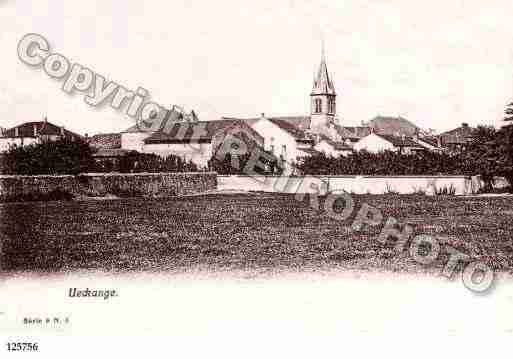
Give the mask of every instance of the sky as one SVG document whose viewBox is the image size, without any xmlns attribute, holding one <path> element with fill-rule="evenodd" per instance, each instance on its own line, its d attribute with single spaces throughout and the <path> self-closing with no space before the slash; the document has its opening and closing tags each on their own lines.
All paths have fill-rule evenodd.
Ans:
<svg viewBox="0 0 513 359">
<path fill-rule="evenodd" d="M 92 107 L 84 103 L 84 93 L 66 94 L 61 90 L 62 82 L 51 78 L 40 68 L 33 68 L 21 62 L 17 55 L 17 44 L 26 33 L 39 33 L 47 39 L 52 50 L 131 90 L 142 87 L 148 90 L 152 100 L 165 106 L 176 104 L 195 111 L 201 120 L 216 120 L 223 116 L 255 117 L 263 113 L 268 116 L 309 114 L 313 73 L 320 63 L 322 38 L 325 43 L 327 63 L 338 94 L 337 111 L 343 125 L 357 125 L 378 115 L 403 116 L 423 128 L 447 130 L 460 126 L 463 121 L 472 124 L 499 124 L 506 104 L 513 99 L 513 30 L 509 14 L 513 13 L 513 1 L 433 1 L 425 2 L 394 0 L 378 1 L 309 1 L 287 0 L 233 1 L 129 1 L 0 0 L 0 127 L 10 127 L 23 122 L 40 120 L 45 116 L 52 122 L 83 134 L 118 132 L 133 125 L 134 120 L 108 106 Z"/>
</svg>

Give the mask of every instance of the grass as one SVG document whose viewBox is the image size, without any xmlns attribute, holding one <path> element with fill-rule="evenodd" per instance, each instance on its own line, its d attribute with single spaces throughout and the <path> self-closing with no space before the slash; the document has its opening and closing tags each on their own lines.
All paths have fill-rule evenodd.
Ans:
<svg viewBox="0 0 513 359">
<path fill-rule="evenodd" d="M 292 195 L 276 194 L 253 195 L 217 195 L 170 199 L 144 199 L 140 198 L 98 201 L 10 203 L 0 204 L 0 232 L 2 243 L 2 254 L 0 265 L 3 271 L 32 271 L 53 272 L 86 269 L 113 271 L 212 269 L 300 269 L 330 267 L 357 268 L 375 268 L 396 271 L 424 270 L 422 266 L 412 261 L 406 253 L 397 254 L 392 250 L 393 243 L 382 245 L 376 239 L 382 227 L 366 228 L 360 232 L 351 231 L 351 218 L 343 222 L 331 219 L 304 203 L 297 202 Z M 393 216 L 401 222 L 413 225 L 415 234 L 427 234 L 435 236 L 442 245 L 449 245 L 502 271 L 509 271 L 513 266 L 513 203 L 511 199 L 498 197 L 488 198 L 445 196 L 391 195 L 354 195 L 357 209 L 364 203 L 380 208 L 385 218 Z M 440 268 L 447 262 L 448 254 L 442 252 L 435 265 Z"/>
</svg>

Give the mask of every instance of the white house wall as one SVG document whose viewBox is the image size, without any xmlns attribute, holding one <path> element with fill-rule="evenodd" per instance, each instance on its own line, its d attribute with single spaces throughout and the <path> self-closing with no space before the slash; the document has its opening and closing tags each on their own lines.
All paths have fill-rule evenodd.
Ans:
<svg viewBox="0 0 513 359">
<path fill-rule="evenodd" d="M 279 157 L 282 155 L 283 147 L 284 145 L 286 150 L 284 156 L 286 163 L 296 162 L 298 154 L 298 147 L 295 139 L 293 136 L 270 121 L 262 118 L 252 125 L 253 129 L 264 138 L 264 149 L 267 151 L 271 151 L 271 146 L 274 145 L 274 152 L 275 156 Z M 284 172 L 288 172 L 287 165 Z"/>
<path fill-rule="evenodd" d="M 355 143 L 353 147 L 356 151 L 365 150 L 372 153 L 376 153 L 387 150 L 393 151 L 397 151 L 397 148 L 391 143 L 377 135 L 373 134 L 369 134 L 369 135 L 361 139 Z"/>
<path fill-rule="evenodd" d="M 295 160 L 297 153 L 297 144 L 295 138 L 287 132 L 266 119 L 261 119 L 253 124 L 252 128 L 264 138 L 264 149 L 271 152 L 271 146 L 274 145 L 274 153 L 277 157 L 281 155 L 283 146 L 286 146 L 285 160 Z"/>
<path fill-rule="evenodd" d="M 320 152 L 324 153 L 328 156 L 338 157 L 341 156 L 346 156 L 348 155 L 353 151 L 349 150 L 338 150 L 336 149 L 326 141 L 321 141 L 314 146 L 314 149 Z"/>
<path fill-rule="evenodd" d="M 127 132 L 121 134 L 121 148 L 128 150 L 134 150 L 139 152 L 143 152 L 144 140 L 153 134 L 150 132 Z"/>
</svg>

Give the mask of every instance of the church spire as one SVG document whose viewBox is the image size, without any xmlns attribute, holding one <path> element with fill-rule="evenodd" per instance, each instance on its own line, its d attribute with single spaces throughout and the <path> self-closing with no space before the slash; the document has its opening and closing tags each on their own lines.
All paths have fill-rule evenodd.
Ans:
<svg viewBox="0 0 513 359">
<path fill-rule="evenodd" d="M 333 84 L 330 78 L 326 63 L 324 39 L 322 40 L 321 61 L 317 74 L 314 77 L 314 81 L 312 90 L 311 95 L 336 95 L 335 89 Z"/>
</svg>

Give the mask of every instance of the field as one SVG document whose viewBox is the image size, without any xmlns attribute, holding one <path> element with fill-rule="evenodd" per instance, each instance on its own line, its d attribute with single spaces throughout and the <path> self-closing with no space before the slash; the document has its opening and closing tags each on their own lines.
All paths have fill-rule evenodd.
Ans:
<svg viewBox="0 0 513 359">
<path fill-rule="evenodd" d="M 414 262 L 406 252 L 395 253 L 392 242 L 384 245 L 376 241 L 382 226 L 366 227 L 360 232 L 351 231 L 351 223 L 359 207 L 365 203 L 380 209 L 385 217 L 394 216 L 399 222 L 413 225 L 415 234 L 428 234 L 434 236 L 443 245 L 449 245 L 489 265 L 496 270 L 509 272 L 513 267 L 513 201 L 511 197 L 480 198 L 474 197 L 438 197 L 391 195 L 352 196 L 356 202 L 356 209 L 350 218 L 342 222 L 328 217 L 323 212 L 310 208 L 307 201 L 298 202 L 293 195 L 275 194 L 249 194 L 245 195 L 217 195 L 163 199 L 129 199 L 56 202 L 12 203 L 0 204 L 0 229 L 2 244 L 1 271 L 61 272 L 85 269 L 116 272 L 127 271 L 249 270 L 306 270 L 324 268 L 378 269 L 390 271 L 422 271 L 442 267 L 449 257 L 444 250 L 430 269 Z"/>
</svg>

